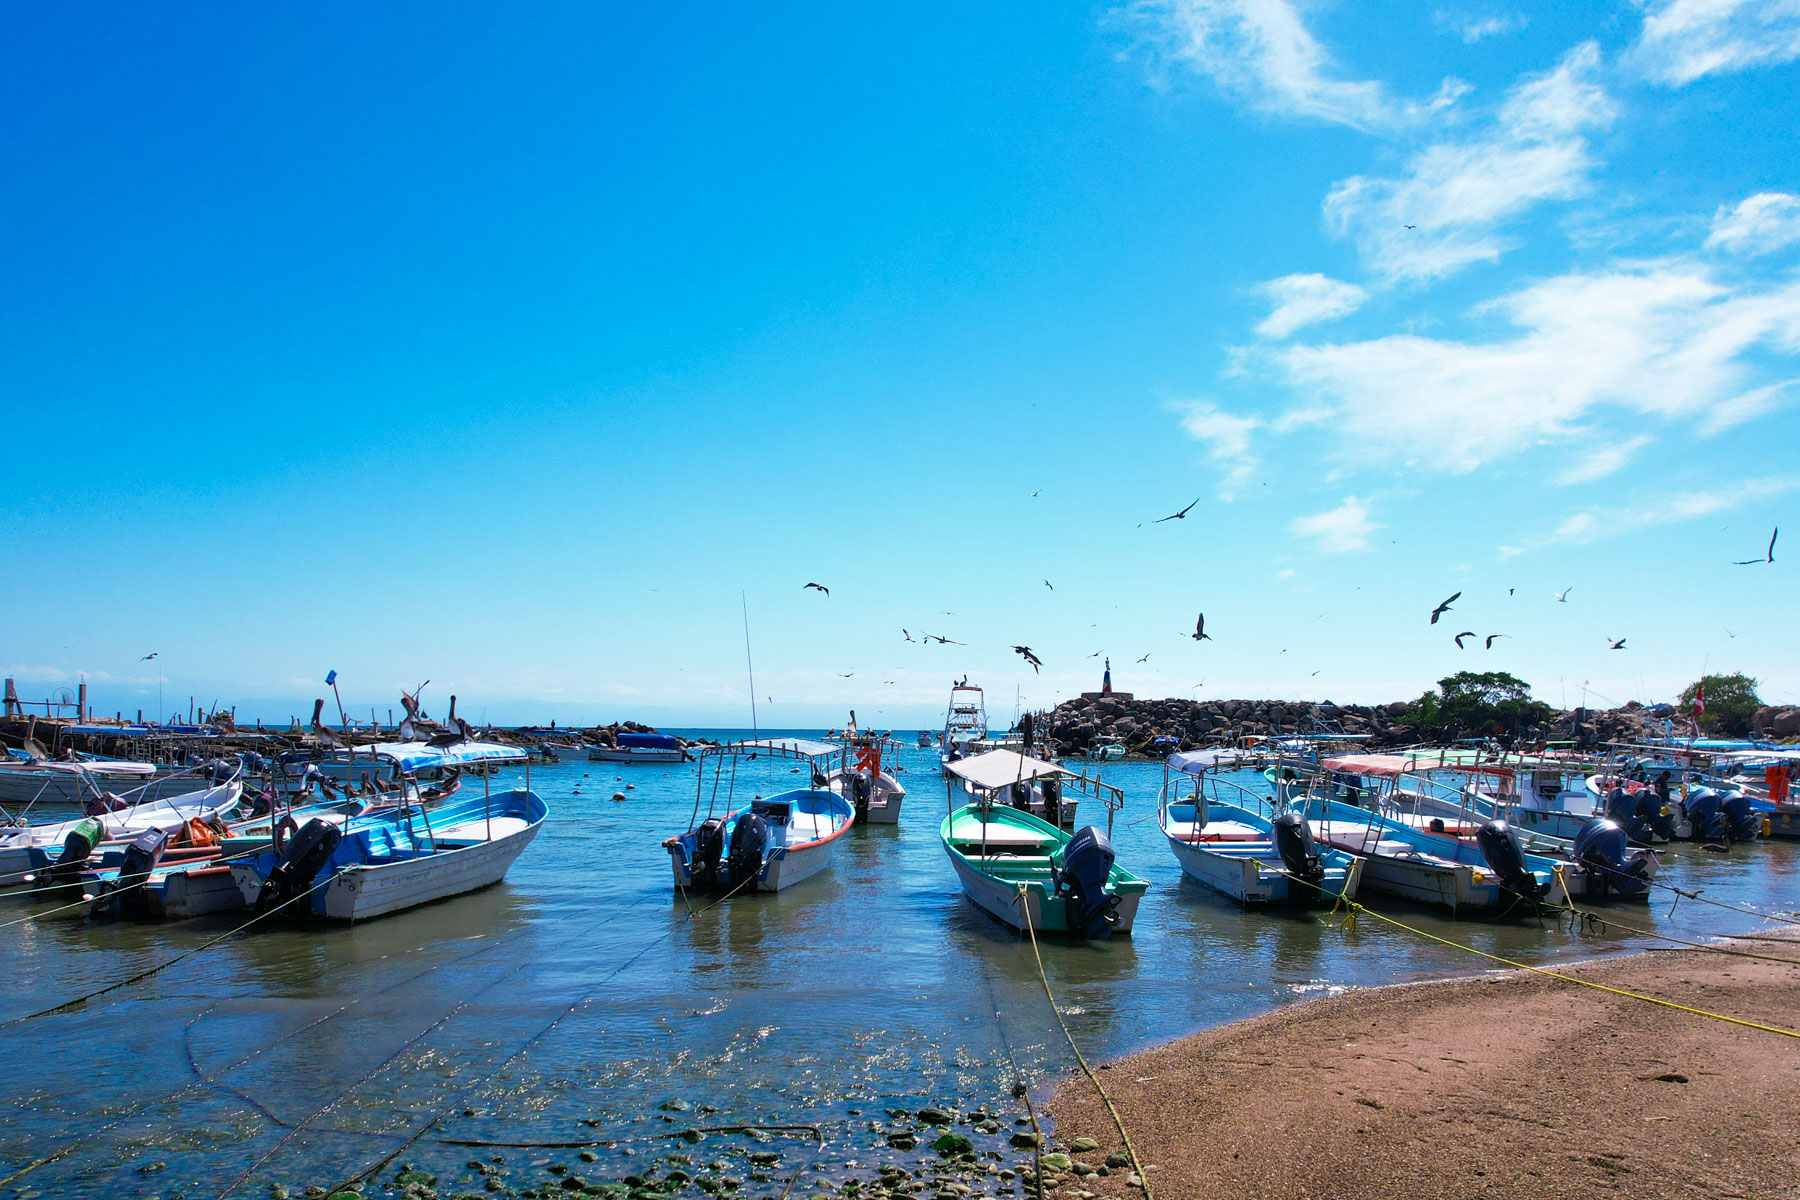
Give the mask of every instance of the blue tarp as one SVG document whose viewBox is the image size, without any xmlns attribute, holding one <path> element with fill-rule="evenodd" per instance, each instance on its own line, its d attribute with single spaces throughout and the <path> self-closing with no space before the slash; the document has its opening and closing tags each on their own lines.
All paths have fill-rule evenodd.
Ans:
<svg viewBox="0 0 1800 1200">
<path fill-rule="evenodd" d="M 681 739 L 672 735 L 660 734 L 630 733 L 617 734 L 616 743 L 619 748 L 630 748 L 676 750 L 684 750 L 684 744 Z"/>
</svg>

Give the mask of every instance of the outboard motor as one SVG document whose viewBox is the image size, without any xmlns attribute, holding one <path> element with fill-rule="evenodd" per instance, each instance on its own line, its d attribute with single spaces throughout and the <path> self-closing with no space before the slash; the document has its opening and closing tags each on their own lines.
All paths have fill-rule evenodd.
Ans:
<svg viewBox="0 0 1800 1200">
<path fill-rule="evenodd" d="M 724 856 L 725 847 L 724 820 L 720 818 L 707 818 L 695 833 L 695 851 L 689 866 L 691 884 L 701 890 L 721 890 L 721 861 Z"/>
<path fill-rule="evenodd" d="M 1724 838 L 1728 832 L 1720 798 L 1714 790 L 1702 787 L 1689 792 L 1685 802 L 1685 812 L 1689 825 L 1689 838 L 1712 841 Z"/>
<path fill-rule="evenodd" d="M 1721 803 L 1721 815 L 1730 839 L 1744 841 L 1753 840 L 1758 836 L 1761 826 L 1761 816 L 1752 810 L 1749 798 L 1743 792 L 1733 791 L 1725 794 Z"/>
<path fill-rule="evenodd" d="M 1626 823 L 1628 833 L 1633 841 L 1648 842 L 1655 835 L 1670 841 L 1676 840 L 1677 834 L 1673 821 L 1665 814 L 1661 797 L 1654 791 L 1646 789 L 1637 794 L 1633 820 Z"/>
<path fill-rule="evenodd" d="M 858 772 L 849 775 L 851 797 L 855 811 L 855 818 L 858 823 L 867 823 L 873 795 L 873 780 L 867 775 Z"/>
<path fill-rule="evenodd" d="M 1604 805 L 1604 811 L 1606 816 L 1627 826 L 1641 810 L 1642 794 L 1635 796 L 1628 795 L 1623 787 L 1616 785 L 1607 792 Z"/>
<path fill-rule="evenodd" d="M 1060 780 L 1054 775 L 1044 776 L 1038 785 L 1044 802 L 1044 818 L 1049 824 L 1059 827 L 1063 824 L 1062 793 Z"/>
<path fill-rule="evenodd" d="M 729 872 L 732 888 L 746 887 L 754 891 L 754 881 L 760 876 L 764 863 L 764 852 L 769 840 L 769 825 L 761 814 L 751 811 L 739 815 L 732 831 L 729 854 Z"/>
<path fill-rule="evenodd" d="M 1608 896 L 1635 897 L 1648 891 L 1649 852 L 1641 848 L 1630 850 L 1626 829 L 1611 818 L 1591 818 L 1578 830 L 1573 841 L 1573 858 L 1586 872 L 1589 883 L 1588 897 L 1603 899 Z"/>
<path fill-rule="evenodd" d="M 1525 854 L 1516 831 L 1504 821 L 1496 819 L 1486 823 L 1477 831 L 1477 844 L 1485 860 L 1504 888 L 1535 904 L 1546 894 L 1549 886 L 1538 882 L 1527 866 Z"/>
<path fill-rule="evenodd" d="M 1028 781 L 1020 780 L 1008 785 L 1007 798 L 1007 803 L 1016 810 L 1029 812 L 1031 800 L 1032 786 Z"/>
<path fill-rule="evenodd" d="M 313 886 L 315 878 L 342 839 L 342 832 L 338 826 L 321 818 L 313 818 L 288 839 L 282 852 L 280 861 L 270 872 L 259 891 L 254 907 L 258 913 L 266 912 L 295 899 Z"/>
<path fill-rule="evenodd" d="M 139 834 L 127 847 L 116 878 L 102 893 L 102 902 L 109 893 L 117 892 L 119 909 L 122 915 L 141 920 L 153 916 L 146 883 L 162 857 L 169 839 L 168 831 L 153 828 Z"/>
<path fill-rule="evenodd" d="M 1324 878 L 1324 868 L 1310 826 L 1299 812 L 1288 811 L 1275 818 L 1272 823 L 1274 843 L 1287 873 L 1300 883 L 1287 889 L 1290 903 L 1310 903 L 1324 894 L 1320 886 Z"/>
<path fill-rule="evenodd" d="M 1090 938 L 1108 938 L 1117 922 L 1118 897 L 1106 895 L 1105 884 L 1116 857 L 1109 840 L 1097 827 L 1089 826 L 1077 832 L 1064 847 L 1061 867 L 1052 871 L 1054 894 L 1066 898 L 1068 929 Z"/>
<path fill-rule="evenodd" d="M 62 851 L 48 872 L 53 885 L 72 882 L 76 876 L 88 868 L 93 850 L 105 836 L 105 830 L 100 821 L 91 817 L 81 821 L 66 835 Z"/>
<path fill-rule="evenodd" d="M 216 784 L 222 784 L 229 781 L 236 775 L 238 768 L 225 758 L 215 758 L 210 764 L 210 777 L 212 782 Z"/>
</svg>

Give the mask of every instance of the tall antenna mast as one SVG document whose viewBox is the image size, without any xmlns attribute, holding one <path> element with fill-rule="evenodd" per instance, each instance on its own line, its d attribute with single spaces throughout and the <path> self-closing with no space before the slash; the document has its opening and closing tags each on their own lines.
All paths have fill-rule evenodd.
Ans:
<svg viewBox="0 0 1800 1200">
<path fill-rule="evenodd" d="M 759 739 L 758 719 L 756 709 L 754 675 L 747 611 L 747 600 L 744 593 L 740 592 L 746 643 L 746 658 L 749 681 L 752 716 L 753 740 Z"/>
</svg>

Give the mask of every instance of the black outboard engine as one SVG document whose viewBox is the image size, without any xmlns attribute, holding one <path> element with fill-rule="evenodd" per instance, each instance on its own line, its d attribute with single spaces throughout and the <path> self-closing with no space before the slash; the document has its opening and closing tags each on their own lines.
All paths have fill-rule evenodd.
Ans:
<svg viewBox="0 0 1800 1200">
<path fill-rule="evenodd" d="M 1007 802 L 1014 809 L 1025 812 L 1029 812 L 1030 808 L 1032 789 L 1031 782 L 1020 780 L 1008 785 Z"/>
<path fill-rule="evenodd" d="M 224 758 L 215 758 L 208 765 L 208 773 L 212 782 L 216 784 L 222 784 L 228 782 L 237 774 L 238 768 L 231 762 Z"/>
<path fill-rule="evenodd" d="M 1286 871 L 1297 882 L 1288 889 L 1288 902 L 1298 904 L 1314 902 L 1324 894 L 1321 887 L 1324 877 L 1323 863 L 1309 825 L 1300 813 L 1289 811 L 1275 818 L 1272 823 L 1273 840 Z"/>
<path fill-rule="evenodd" d="M 1698 788 L 1688 794 L 1685 803 L 1685 810 L 1690 829 L 1689 837 L 1710 841 L 1724 838 L 1727 834 L 1727 827 L 1720 798 L 1716 792 L 1709 788 Z"/>
<path fill-rule="evenodd" d="M 1053 775 L 1043 777 L 1038 785 L 1044 801 L 1044 820 L 1050 824 L 1059 827 L 1063 824 L 1062 793 L 1060 780 Z"/>
<path fill-rule="evenodd" d="M 1117 922 L 1118 897 L 1106 895 L 1105 884 L 1116 857 L 1109 840 L 1097 827 L 1089 826 L 1077 832 L 1064 847 L 1061 867 L 1051 874 L 1055 894 L 1066 898 L 1068 929 L 1090 938 L 1108 938 Z"/>
<path fill-rule="evenodd" d="M 1641 848 L 1630 850 L 1626 829 L 1611 818 L 1591 818 L 1578 830 L 1573 841 L 1573 858 L 1584 870 L 1589 881 L 1588 898 L 1603 899 L 1608 896 L 1635 897 L 1648 891 L 1649 852 Z"/>
<path fill-rule="evenodd" d="M 312 818 L 287 840 L 279 862 L 267 876 L 258 894 L 254 907 L 258 913 L 266 912 L 296 899 L 311 888 L 318 873 L 342 839 L 342 832 L 338 826 L 321 818 Z"/>
<path fill-rule="evenodd" d="M 1506 821 L 1495 819 L 1484 824 L 1477 833 L 1477 844 L 1485 860 L 1504 888 L 1534 904 L 1541 900 L 1548 890 L 1548 885 L 1539 883 L 1529 869 L 1517 832 Z"/>
<path fill-rule="evenodd" d="M 170 836 L 166 830 L 152 829 L 139 834 L 127 847 L 116 878 L 101 896 L 103 902 L 107 894 L 118 892 L 118 904 L 121 914 L 140 921 L 153 915 L 146 885 L 152 872 L 160 862 Z"/>
<path fill-rule="evenodd" d="M 1727 834 L 1733 840 L 1754 840 L 1760 832 L 1761 816 L 1752 810 L 1749 798 L 1743 792 L 1733 791 L 1725 794 L 1721 803 L 1721 816 L 1726 828 Z"/>
<path fill-rule="evenodd" d="M 691 884 L 696 888 L 705 891 L 723 890 L 721 864 L 725 850 L 724 820 L 720 818 L 707 818 L 696 832 L 696 848 L 689 866 Z"/>
<path fill-rule="evenodd" d="M 732 887 L 754 890 L 754 881 L 760 876 L 764 863 L 764 852 L 769 840 L 769 825 L 761 814 L 751 811 L 739 815 L 732 831 L 729 854 L 729 873 Z"/>
<path fill-rule="evenodd" d="M 91 855 L 97 845 L 104 837 L 104 828 L 100 821 L 90 817 L 81 821 L 66 835 L 62 851 L 48 873 L 53 885 L 72 883 L 80 873 L 89 868 Z"/>
<path fill-rule="evenodd" d="M 873 780 L 867 775 L 858 772 L 849 775 L 851 796 L 855 812 L 855 820 L 859 823 L 867 823 L 873 794 Z"/>
</svg>

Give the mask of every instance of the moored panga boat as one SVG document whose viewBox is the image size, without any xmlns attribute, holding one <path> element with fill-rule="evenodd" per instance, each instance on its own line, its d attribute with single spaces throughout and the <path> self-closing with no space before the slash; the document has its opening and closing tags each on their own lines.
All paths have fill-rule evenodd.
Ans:
<svg viewBox="0 0 1800 1200">
<path fill-rule="evenodd" d="M 942 821 L 939 833 L 966 895 L 978 906 L 1013 929 L 1065 933 L 1093 939 L 1131 932 L 1139 901 L 1150 884 L 1118 866 L 1109 839 L 1096 827 L 1089 826 L 1072 835 L 1024 811 L 979 801 L 954 810 Z"/>
<path fill-rule="evenodd" d="M 840 770 L 847 766 L 847 747 L 799 738 L 760 739 L 705 748 L 699 754 L 699 788 L 689 830 L 662 843 L 671 858 L 674 886 L 728 895 L 779 891 L 809 878 L 828 866 L 835 845 L 853 826 L 856 814 L 853 802 L 827 787 L 829 780 L 823 768 L 836 756 Z M 734 808 L 731 794 L 739 772 L 734 765 L 721 811 L 715 809 L 716 800 L 709 801 L 707 818 L 699 820 L 700 797 L 707 794 L 706 769 L 713 762 L 715 773 L 712 795 L 716 797 L 727 759 L 797 761 L 810 771 L 812 787 L 790 790 Z"/>
<path fill-rule="evenodd" d="M 1301 813 L 1283 810 L 1271 801 L 1216 775 L 1220 765 L 1236 765 L 1231 752 L 1195 751 L 1171 755 L 1165 763 L 1165 781 L 1159 803 L 1159 823 L 1184 875 L 1245 904 L 1283 903 L 1301 907 L 1355 898 L 1362 859 L 1318 842 Z M 1169 771 L 1192 778 L 1192 791 L 1184 796 L 1172 792 Z"/>
</svg>

